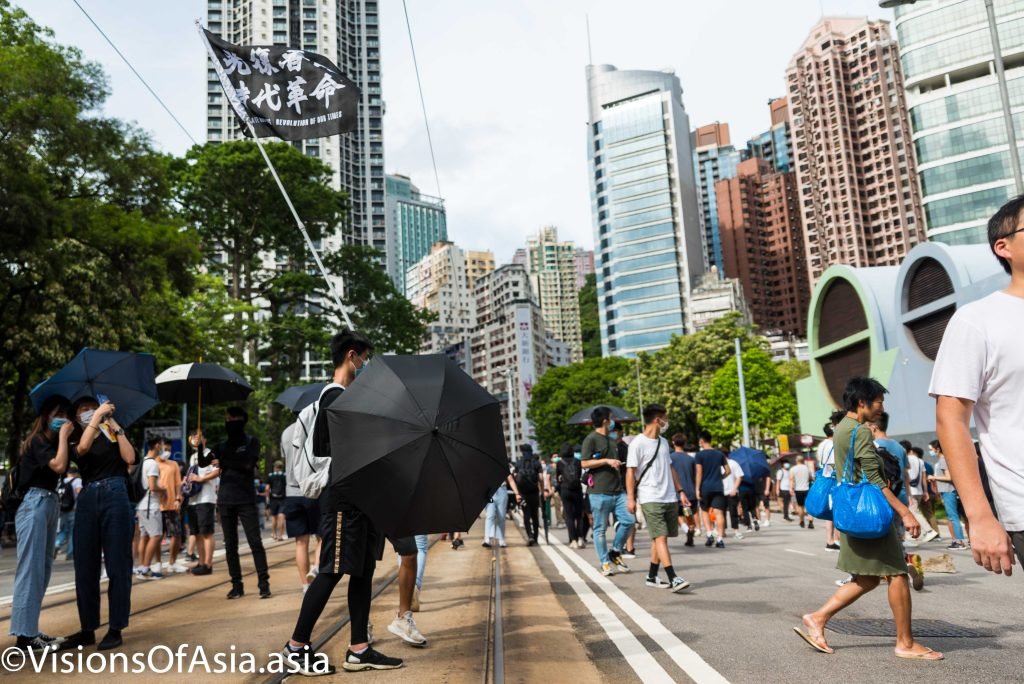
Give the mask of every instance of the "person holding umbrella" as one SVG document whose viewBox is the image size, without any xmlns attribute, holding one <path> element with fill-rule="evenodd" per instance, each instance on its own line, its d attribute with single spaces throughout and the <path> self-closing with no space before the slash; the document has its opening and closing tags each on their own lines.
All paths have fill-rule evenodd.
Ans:
<svg viewBox="0 0 1024 684">
<path fill-rule="evenodd" d="M 372 581 L 377 561 L 383 558 L 384 537 L 365 514 L 346 500 L 333 483 L 320 497 L 321 517 L 321 550 L 319 572 L 306 591 L 292 636 L 285 648 L 286 653 L 304 675 L 332 674 L 337 670 L 312 649 L 312 631 L 337 585 L 345 574 L 349 574 L 348 607 L 351 617 L 350 645 L 346 653 L 343 668 L 350 671 L 398 669 L 403 666 L 403 660 L 386 656 L 371 647 L 368 631 L 372 593 Z M 332 437 L 327 422 L 328 408 L 367 366 L 373 347 L 369 340 L 359 333 L 344 330 L 331 339 L 331 353 L 334 370 L 332 382 L 340 387 L 329 388 L 320 398 L 312 438 L 313 456 L 322 457 L 331 455 Z"/>
<path fill-rule="evenodd" d="M 127 490 L 128 467 L 136 463 L 136 452 L 114 415 L 117 407 L 108 400 L 100 404 L 94 397 L 81 397 L 71 406 L 76 428 L 70 438 L 70 458 L 77 462 L 83 482 L 83 488 L 77 503 L 74 533 L 75 554 L 74 559 L 78 610 L 81 630 L 66 641 L 61 648 L 95 645 L 95 630 L 100 626 L 100 592 L 101 562 L 105 564 L 108 579 L 109 630 L 97 647 L 101 650 L 113 649 L 123 644 L 122 632 L 128 625 L 131 606 L 133 513 Z"/>
<path fill-rule="evenodd" d="M 18 482 L 12 482 L 12 489 L 25 492 L 15 515 L 15 527 L 17 538 L 17 561 L 13 591 L 10 634 L 17 638 L 16 647 L 25 650 L 45 650 L 62 642 L 39 631 L 39 621 L 43 598 L 51 578 L 59 508 L 56 491 L 61 475 L 67 469 L 69 454 L 68 439 L 73 427 L 67 418 L 71 403 L 62 396 L 54 395 L 44 401 L 38 416 L 21 447 L 16 461 Z"/>
</svg>

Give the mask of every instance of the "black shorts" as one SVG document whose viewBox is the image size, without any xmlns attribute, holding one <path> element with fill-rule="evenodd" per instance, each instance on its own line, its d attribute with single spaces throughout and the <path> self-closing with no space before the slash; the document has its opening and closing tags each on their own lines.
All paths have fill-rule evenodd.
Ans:
<svg viewBox="0 0 1024 684">
<path fill-rule="evenodd" d="M 384 537 L 378 533 L 368 516 L 357 510 L 342 511 L 330 510 L 321 515 L 320 526 L 321 548 L 319 571 L 325 574 L 344 574 L 360 577 L 372 576 L 376 563 L 383 555 Z"/>
<path fill-rule="evenodd" d="M 299 496 L 294 496 L 284 499 L 281 511 L 285 517 L 285 526 L 287 537 L 294 538 L 318 534 L 320 525 L 320 513 L 318 500 Z"/>
<path fill-rule="evenodd" d="M 725 511 L 727 507 L 727 500 L 723 492 L 703 493 L 700 504 L 701 510 L 708 511 L 713 508 L 721 511 Z"/>
<path fill-rule="evenodd" d="M 164 537 L 171 539 L 181 536 L 182 529 L 181 522 L 181 517 L 178 511 L 171 510 L 167 511 L 162 511 L 163 531 Z"/>
<path fill-rule="evenodd" d="M 201 503 L 188 506 L 188 525 L 192 534 L 199 534 L 206 535 L 213 534 L 215 530 L 215 504 L 211 503 Z"/>
<path fill-rule="evenodd" d="M 809 491 L 799 491 L 799 490 L 795 492 L 796 503 L 799 507 L 803 507 Z"/>
<path fill-rule="evenodd" d="M 269 507 L 271 515 L 275 517 L 280 514 L 284 513 L 285 498 L 271 498 L 269 502 Z"/>
<path fill-rule="evenodd" d="M 406 556 L 415 555 L 418 553 L 418 549 L 416 545 L 415 537 L 410 536 L 394 539 L 389 537 L 393 548 L 394 552 L 400 556 Z"/>
</svg>

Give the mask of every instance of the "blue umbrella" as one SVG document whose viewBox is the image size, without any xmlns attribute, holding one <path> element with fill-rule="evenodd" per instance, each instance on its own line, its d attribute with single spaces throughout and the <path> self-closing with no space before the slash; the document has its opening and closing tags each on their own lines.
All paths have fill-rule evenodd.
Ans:
<svg viewBox="0 0 1024 684">
<path fill-rule="evenodd" d="M 743 446 L 729 453 L 729 457 L 741 465 L 740 466 L 744 473 L 743 479 L 748 481 L 751 484 L 755 483 L 758 479 L 770 476 L 770 470 L 765 452 L 747 446 Z"/>
<path fill-rule="evenodd" d="M 66 365 L 54 375 L 36 386 L 31 392 L 30 396 L 37 413 L 48 396 L 61 395 L 73 401 L 81 397 L 104 395 L 116 405 L 115 419 L 124 427 L 129 426 L 158 403 L 155 380 L 155 358 L 152 354 L 110 351 L 84 348 Z"/>
</svg>

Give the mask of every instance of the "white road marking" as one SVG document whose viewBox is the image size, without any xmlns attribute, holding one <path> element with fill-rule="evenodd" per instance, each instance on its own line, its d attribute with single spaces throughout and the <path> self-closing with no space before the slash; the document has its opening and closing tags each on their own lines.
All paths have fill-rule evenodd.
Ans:
<svg viewBox="0 0 1024 684">
<path fill-rule="evenodd" d="M 597 596 L 583 578 L 576 572 L 548 545 L 543 545 L 539 548 L 546 554 L 565 581 L 575 592 L 585 606 L 605 631 L 611 641 L 625 658 L 642 682 L 661 682 L 671 684 L 674 680 L 614 613 L 603 600 Z"/>
<path fill-rule="evenodd" d="M 701 656 L 683 642 L 657 619 L 629 597 L 617 586 L 578 555 L 569 551 L 559 539 L 552 537 L 552 544 L 558 547 L 559 551 L 575 564 L 590 580 L 598 585 L 651 639 L 655 641 L 672 660 L 690 677 L 698 684 L 728 684 L 728 680 L 707 663 Z"/>
<path fill-rule="evenodd" d="M 816 554 L 798 550 L 792 549 L 785 549 L 785 551 L 788 552 L 801 555 L 814 557 Z"/>
</svg>

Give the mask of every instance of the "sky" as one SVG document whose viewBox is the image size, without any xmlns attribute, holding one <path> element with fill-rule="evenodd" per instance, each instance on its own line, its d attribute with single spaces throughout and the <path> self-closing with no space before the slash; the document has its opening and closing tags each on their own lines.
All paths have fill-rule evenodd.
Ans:
<svg viewBox="0 0 1024 684">
<path fill-rule="evenodd" d="M 467 249 L 493 249 L 499 263 L 510 261 L 514 251 L 542 226 L 557 225 L 560 238 L 591 249 L 593 242 L 586 156 L 588 21 L 592 62 L 627 69 L 674 69 L 681 82 L 691 127 L 719 121 L 728 123 L 736 146 L 769 127 L 768 99 L 783 95 L 786 65 L 822 14 L 892 19 L 891 10 L 881 10 L 873 0 L 494 0 L 406 0 L 436 156 L 441 195 L 447 202 L 449 238 Z M 196 140 L 205 141 L 206 57 L 193 22 L 205 18 L 206 0 L 78 0 L 137 69 Z M 133 122 L 150 133 L 158 149 L 181 155 L 193 143 L 123 63 L 72 0 L 12 0 L 39 23 L 54 30 L 56 41 L 79 48 L 86 59 L 99 63 L 108 75 L 110 94 L 103 113 Z M 386 171 L 407 174 L 425 194 L 437 194 L 401 0 L 380 0 Z"/>
</svg>

